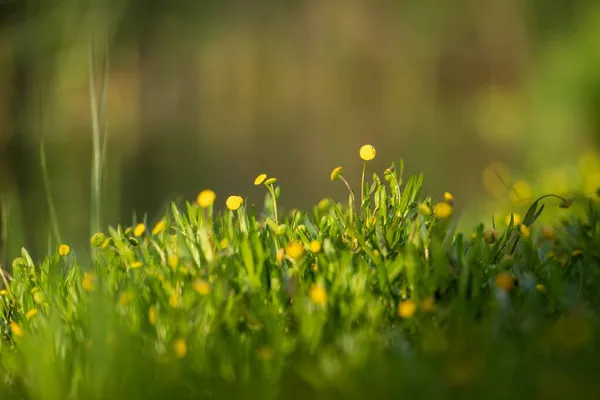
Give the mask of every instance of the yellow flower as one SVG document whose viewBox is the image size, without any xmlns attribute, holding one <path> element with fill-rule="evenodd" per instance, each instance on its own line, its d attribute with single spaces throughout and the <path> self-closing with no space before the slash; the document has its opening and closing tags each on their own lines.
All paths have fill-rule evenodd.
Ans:
<svg viewBox="0 0 600 400">
<path fill-rule="evenodd" d="M 203 296 L 210 294 L 212 292 L 212 288 L 210 284 L 206 281 L 202 279 L 197 279 L 197 280 L 193 282 L 192 286 L 194 290 L 198 293 Z"/>
<path fill-rule="evenodd" d="M 142 223 L 140 223 L 136 225 L 133 232 L 134 234 L 134 236 L 138 237 L 142 236 L 146 229 L 145 225 Z"/>
<path fill-rule="evenodd" d="M 226 248 L 229 246 L 229 242 L 227 238 L 223 238 L 220 242 L 220 244 L 221 248 L 225 249 Z"/>
<path fill-rule="evenodd" d="M 270 178 L 265 181 L 264 180 L 264 185 L 268 186 L 271 185 L 272 185 L 277 182 L 277 179 L 275 178 Z"/>
<path fill-rule="evenodd" d="M 514 213 L 512 214 L 514 222 L 514 226 L 515 226 L 521 223 L 522 219 L 520 215 L 516 213 Z M 505 221 L 506 225 L 509 225 L 510 223 L 511 217 L 510 213 L 506 218 Z"/>
<path fill-rule="evenodd" d="M 65 244 L 61 244 L 58 248 L 58 252 L 60 256 L 66 256 L 71 253 L 70 252 L 71 250 L 69 246 Z"/>
<path fill-rule="evenodd" d="M 257 176 L 254 181 L 254 185 L 261 185 L 267 178 L 267 174 L 264 174 L 264 173 Z"/>
<path fill-rule="evenodd" d="M 197 202 L 201 208 L 208 208 L 213 205 L 214 202 L 216 198 L 216 196 L 215 192 L 209 189 L 207 189 L 200 192 L 197 197 Z"/>
<path fill-rule="evenodd" d="M 536 290 L 543 292 L 545 292 L 546 288 L 543 284 L 536 284 Z"/>
<path fill-rule="evenodd" d="M 530 230 L 526 225 L 522 224 L 521 224 L 519 229 L 520 233 L 523 237 L 528 238 L 530 235 Z"/>
<path fill-rule="evenodd" d="M 292 241 L 294 242 L 289 243 L 286 249 L 286 254 L 293 259 L 297 260 L 301 258 L 304 254 L 304 248 L 302 244 L 296 241 Z"/>
<path fill-rule="evenodd" d="M 452 205 L 449 204 L 444 202 L 439 202 L 441 203 L 437 203 L 434 209 L 434 213 L 437 218 L 444 219 L 448 218 L 452 215 L 453 209 Z"/>
<path fill-rule="evenodd" d="M 177 293 L 173 293 L 169 298 L 169 306 L 173 308 L 177 308 L 179 305 L 179 297 Z"/>
<path fill-rule="evenodd" d="M 240 208 L 244 201 L 242 197 L 240 196 L 235 195 L 233 196 L 229 196 L 227 200 L 226 199 L 226 204 L 227 208 L 233 211 L 234 211 Z"/>
<path fill-rule="evenodd" d="M 420 307 L 423 312 L 434 312 L 436 308 L 435 302 L 434 298 L 430 296 L 422 300 Z"/>
<path fill-rule="evenodd" d="M 164 220 L 160 220 L 155 226 L 152 231 L 152 235 L 157 235 L 164 231 L 164 230 L 166 226 L 166 221 Z"/>
<path fill-rule="evenodd" d="M 168 257 L 167 262 L 169 266 L 173 269 L 174 269 L 178 266 L 179 262 L 179 257 L 175 254 L 170 254 Z"/>
<path fill-rule="evenodd" d="M 454 201 L 454 199 L 453 195 L 449 192 L 445 192 L 443 196 L 445 201 L 446 202 L 451 205 L 453 205 Z"/>
<path fill-rule="evenodd" d="M 136 297 L 134 292 L 130 290 L 127 290 L 120 295 L 119 300 L 119 304 L 124 305 L 128 304 L 129 303 L 135 299 L 135 297 Z"/>
<path fill-rule="evenodd" d="M 174 351 L 177 358 L 182 358 L 186 356 L 187 352 L 187 345 L 184 339 L 180 338 L 176 340 L 175 339 L 173 346 Z"/>
<path fill-rule="evenodd" d="M 533 192 L 531 187 L 526 181 L 520 180 L 516 180 L 513 184 L 511 189 L 509 193 L 509 196 L 512 202 L 516 203 L 521 201 L 528 200 L 533 196 Z"/>
<path fill-rule="evenodd" d="M 25 315 L 26 319 L 28 320 L 34 316 L 38 314 L 38 310 L 35 308 L 31 308 Z"/>
<path fill-rule="evenodd" d="M 514 280 L 512 276 L 507 273 L 503 272 L 501 272 L 496 276 L 495 281 L 495 286 L 500 289 L 504 290 L 505 292 L 509 292 L 512 288 L 514 285 Z"/>
<path fill-rule="evenodd" d="M 327 293 L 325 289 L 321 286 L 314 286 L 310 289 L 309 294 L 310 298 L 313 303 L 320 305 L 324 305 L 327 301 Z"/>
<path fill-rule="evenodd" d="M 375 226 L 377 220 L 375 215 L 371 215 L 373 216 L 370 216 L 366 219 L 365 224 L 367 228 L 371 228 Z"/>
<path fill-rule="evenodd" d="M 82 286 L 84 290 L 89 292 L 93 290 L 95 286 L 94 282 L 96 278 L 94 275 L 87 272 L 85 272 L 82 279 Z"/>
<path fill-rule="evenodd" d="M 369 161 L 374 159 L 376 155 L 376 151 L 374 147 L 375 146 L 370 145 L 366 144 L 368 145 L 363 145 L 360 149 L 359 153 L 361 158 L 365 161 Z"/>
<path fill-rule="evenodd" d="M 321 244 L 319 241 L 315 240 L 314 240 L 310 242 L 309 247 L 310 251 L 314 253 L 317 253 L 321 251 Z"/>
<path fill-rule="evenodd" d="M 17 337 L 22 337 L 24 336 L 24 332 L 18 323 L 14 321 L 13 320 L 10 324 L 11 332 Z"/>
<path fill-rule="evenodd" d="M 148 318 L 151 325 L 154 326 L 156 325 L 157 317 L 157 310 L 155 306 L 151 306 L 148 311 Z"/>
<path fill-rule="evenodd" d="M 8 296 L 8 291 L 4 289 L 0 290 L 0 296 Z"/>
<path fill-rule="evenodd" d="M 420 203 L 418 206 L 418 211 L 424 216 L 430 216 L 431 214 L 431 209 L 428 205 L 424 203 Z"/>
<path fill-rule="evenodd" d="M 139 268 L 143 266 L 143 263 L 140 261 L 135 261 L 131 263 L 130 268 L 131 269 L 135 269 Z"/>
<path fill-rule="evenodd" d="M 415 313 L 417 308 L 417 306 L 413 300 L 408 299 L 402 302 L 398 305 L 398 315 L 403 318 L 407 319 L 412 317 Z"/>
<path fill-rule="evenodd" d="M 330 174 L 330 180 L 333 181 L 338 180 L 341 175 L 343 171 L 343 168 L 340 166 L 336 167 L 335 167 Z"/>
</svg>

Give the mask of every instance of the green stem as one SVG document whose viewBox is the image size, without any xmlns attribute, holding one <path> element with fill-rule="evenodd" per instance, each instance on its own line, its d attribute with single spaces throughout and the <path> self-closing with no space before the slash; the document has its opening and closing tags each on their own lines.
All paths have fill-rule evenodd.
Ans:
<svg viewBox="0 0 600 400">
<path fill-rule="evenodd" d="M 364 199 L 364 186 L 366 167 L 366 160 L 363 164 L 361 182 L 361 210 L 363 205 Z"/>
</svg>

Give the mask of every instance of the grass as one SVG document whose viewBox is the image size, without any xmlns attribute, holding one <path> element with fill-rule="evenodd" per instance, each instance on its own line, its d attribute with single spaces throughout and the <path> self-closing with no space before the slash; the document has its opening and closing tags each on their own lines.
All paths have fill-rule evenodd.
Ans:
<svg viewBox="0 0 600 400">
<path fill-rule="evenodd" d="M 359 205 L 350 186 L 347 206 L 326 198 L 309 211 L 282 212 L 277 205 L 280 189 L 276 179 L 260 175 L 254 183 L 267 189 L 262 214 L 238 195 L 223 199 L 205 189 L 194 203 L 173 204 L 168 215 L 95 233 L 89 242 L 96 249 L 92 259 L 78 259 L 76 250 L 63 243 L 42 261 L 35 263 L 25 250 L 12 264 L 12 276 L 2 270 L 5 286 L 0 293 L 0 395 L 2 399 L 103 399 L 194 398 L 295 399 L 316 398 L 462 398 L 559 398 L 563 397 L 596 398 L 600 392 L 597 380 L 600 264 L 600 209 L 596 198 L 580 199 L 573 206 L 569 199 L 547 197 L 534 201 L 521 222 L 512 217 L 505 226 L 476 226 L 472 235 L 457 233 L 451 194 L 438 201 L 421 195 L 422 174 L 403 179 L 402 163 L 366 181 L 367 162 L 375 156 L 374 147 L 365 160 Z M 553 226 L 541 226 L 537 219 L 542 211 L 563 213 Z M 330 177 L 347 185 L 340 167 Z"/>
</svg>

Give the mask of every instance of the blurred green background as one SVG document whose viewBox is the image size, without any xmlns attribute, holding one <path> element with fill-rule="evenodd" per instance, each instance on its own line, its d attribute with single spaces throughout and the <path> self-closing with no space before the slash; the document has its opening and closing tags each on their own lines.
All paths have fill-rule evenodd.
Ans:
<svg viewBox="0 0 600 400">
<path fill-rule="evenodd" d="M 358 189 L 361 164 L 357 151 L 362 144 L 373 143 L 378 152 L 368 171 L 379 171 L 403 157 L 408 172 L 424 172 L 426 193 L 439 198 L 446 189 L 455 194 L 457 209 L 474 220 L 489 209 L 479 206 L 491 198 L 482 181 L 482 171 L 491 161 L 500 161 L 514 175 L 531 183 L 533 194 L 540 190 L 592 190 L 600 184 L 600 159 L 595 151 L 600 141 L 600 3 L 595 0 L 395 0 L 347 0 L 343 1 L 275 0 L 234 1 L 216 0 L 0 0 L 0 188 L 3 206 L 2 263 L 8 263 L 24 244 L 38 258 L 51 246 L 49 212 L 40 163 L 40 142 L 44 142 L 50 186 L 63 239 L 85 253 L 90 232 L 92 133 L 90 98 L 90 64 L 93 60 L 95 89 L 106 96 L 106 111 L 101 122 L 107 136 L 101 225 L 131 224 L 133 212 L 153 221 L 169 199 L 192 199 L 204 188 L 214 189 L 221 205 L 230 193 L 246 196 L 261 209 L 265 189 L 252 186 L 253 178 L 262 171 L 280 179 L 284 208 L 306 208 L 327 196 L 344 200 L 344 186 L 329 182 L 329 171 L 340 164 Z"/>
</svg>

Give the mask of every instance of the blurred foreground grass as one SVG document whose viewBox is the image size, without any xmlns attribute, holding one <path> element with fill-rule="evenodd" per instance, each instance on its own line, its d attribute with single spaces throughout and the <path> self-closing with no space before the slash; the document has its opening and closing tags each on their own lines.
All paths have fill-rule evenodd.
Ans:
<svg viewBox="0 0 600 400">
<path fill-rule="evenodd" d="M 92 235 L 93 258 L 82 257 L 67 244 L 61 244 L 41 262 L 33 261 L 25 249 L 13 263 L 12 276 L 3 271 L 4 288 L 0 293 L 0 396 L 11 399 L 284 398 L 399 398 L 454 398 L 468 395 L 478 398 L 597 398 L 600 388 L 597 380 L 600 265 L 600 210 L 597 196 L 533 198 L 524 213 L 497 224 L 476 224 L 469 233 L 458 233 L 453 196 L 446 192 L 440 202 L 420 193 L 423 175 L 403 176 L 403 163 L 386 168 L 382 176 L 368 170 L 368 162 L 375 157 L 375 149 L 367 145 L 359 152 L 364 161 L 360 193 L 348 186 L 342 166 L 331 171 L 330 180 L 349 189 L 347 205 L 326 198 L 310 210 L 282 213 L 276 204 L 281 191 L 278 180 L 261 173 L 254 183 L 267 189 L 262 212 L 237 195 L 223 199 L 207 188 L 193 202 L 173 203 L 167 215 L 135 221 L 131 226 L 121 225 Z M 226 209 L 219 212 L 217 205 L 225 203 Z"/>
</svg>

